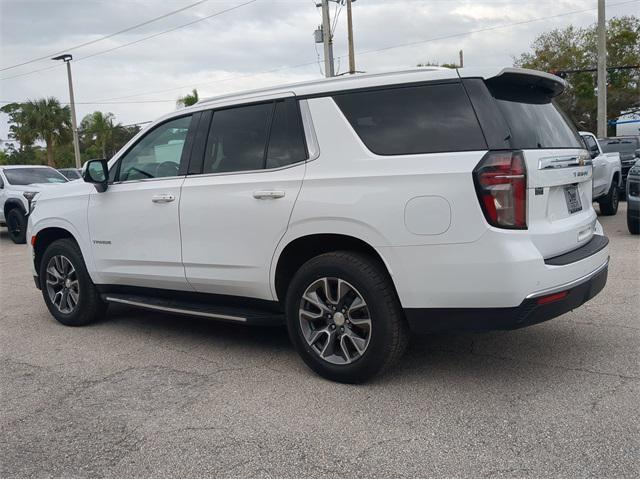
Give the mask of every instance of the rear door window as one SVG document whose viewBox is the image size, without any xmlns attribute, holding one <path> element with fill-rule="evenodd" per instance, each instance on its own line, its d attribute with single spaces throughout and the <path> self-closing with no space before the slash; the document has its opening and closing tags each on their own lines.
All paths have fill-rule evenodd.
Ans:
<svg viewBox="0 0 640 479">
<path fill-rule="evenodd" d="M 365 145 L 373 152 L 380 155 L 397 155 L 444 152 L 483 150 L 487 148 L 484 137 L 470 102 L 461 83 L 444 83 L 415 86 L 406 86 L 377 90 L 354 92 L 335 95 L 334 100 Z"/>
<path fill-rule="evenodd" d="M 269 143 L 265 167 L 268 169 L 282 167 L 302 161 L 306 159 L 306 151 L 302 126 L 297 105 L 295 100 L 290 99 L 276 103 L 273 120 L 270 133 Z"/>
</svg>

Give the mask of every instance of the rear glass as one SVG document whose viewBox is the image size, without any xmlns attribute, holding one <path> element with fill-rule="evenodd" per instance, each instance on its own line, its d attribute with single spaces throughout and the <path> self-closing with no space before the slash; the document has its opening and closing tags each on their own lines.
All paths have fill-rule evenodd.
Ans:
<svg viewBox="0 0 640 479">
<path fill-rule="evenodd" d="M 345 93 L 334 96 L 334 100 L 363 142 L 372 152 L 382 155 L 393 155 L 482 150 L 487 148 L 485 140 L 470 102 L 461 83 L 446 83 Z"/>
<path fill-rule="evenodd" d="M 9 184 L 16 185 L 27 185 L 39 183 L 63 183 L 68 181 L 61 173 L 51 168 L 13 168 L 9 169 L 5 169 L 4 172 L 6 178 Z"/>
<path fill-rule="evenodd" d="M 610 152 L 633 153 L 636 149 L 640 148 L 638 140 L 633 138 L 621 138 L 619 139 L 608 139 L 599 140 L 602 148 L 604 152 Z"/>
<path fill-rule="evenodd" d="M 549 97 L 548 93 L 528 87 L 493 84 L 487 84 L 511 132 L 510 144 L 516 149 L 578 148 L 583 149 L 584 145 L 572 123 Z"/>
</svg>

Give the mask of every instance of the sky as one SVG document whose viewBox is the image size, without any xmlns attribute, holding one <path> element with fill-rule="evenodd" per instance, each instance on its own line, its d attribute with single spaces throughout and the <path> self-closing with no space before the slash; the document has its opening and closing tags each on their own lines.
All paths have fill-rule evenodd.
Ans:
<svg viewBox="0 0 640 479">
<path fill-rule="evenodd" d="M 197 5 L 148 24 L 71 51 L 74 57 L 72 68 L 78 121 L 95 110 L 112 112 L 122 124 L 146 122 L 176 109 L 175 99 L 196 87 L 201 98 L 277 84 L 322 78 L 322 45 L 314 43 L 313 32 L 322 21 L 315 0 L 203 0 Z M 571 25 L 588 26 L 596 22 L 596 0 L 358 0 L 353 3 L 354 37 L 357 70 L 371 72 L 410 69 L 424 62 L 457 63 L 459 50 L 463 49 L 465 66 L 512 66 L 514 58 L 529 50 L 531 44 L 539 33 Z M 70 101 L 66 73 L 62 63 L 49 60 L 51 56 L 193 4 L 198 0 L 0 0 L 0 99 L 2 103 L 55 96 L 62 102 Z M 334 32 L 334 49 L 339 74 L 347 69 L 346 10 L 331 2 L 332 20 L 339 11 Z M 607 18 L 640 13 L 640 0 L 608 0 Z M 8 133 L 7 116 L 0 114 L 0 140 L 6 140 Z M 9 67 L 41 57 L 45 59 L 14 68 Z"/>
</svg>

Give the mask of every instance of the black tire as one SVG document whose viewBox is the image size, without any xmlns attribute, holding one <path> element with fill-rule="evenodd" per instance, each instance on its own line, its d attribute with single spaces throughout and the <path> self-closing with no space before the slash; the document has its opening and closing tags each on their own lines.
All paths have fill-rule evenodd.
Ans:
<svg viewBox="0 0 640 479">
<path fill-rule="evenodd" d="M 308 366 L 318 374 L 328 379 L 345 383 L 361 383 L 386 370 L 399 360 L 405 352 L 409 337 L 408 327 L 401 306 L 390 277 L 382 265 L 374 259 L 358 253 L 345 251 L 339 251 L 320 255 L 306 262 L 295 274 L 288 289 L 286 301 L 287 324 L 289 335 L 297 351 Z M 350 364 L 333 364 L 321 358 L 319 353 L 308 344 L 303 332 L 299 316 L 305 291 L 315 282 L 324 277 L 340 279 L 355 287 L 366 303 L 370 320 L 369 341 L 364 352 Z"/>
<path fill-rule="evenodd" d="M 616 214 L 618 210 L 620 195 L 619 189 L 615 182 L 611 183 L 609 190 L 605 196 L 598 200 L 599 205 L 601 214 L 605 216 L 611 216 Z"/>
<path fill-rule="evenodd" d="M 627 212 L 627 223 L 628 229 L 631 234 L 636 235 L 640 234 L 640 218 L 636 217 L 632 217 L 628 209 Z"/>
<path fill-rule="evenodd" d="M 9 235 L 12 241 L 17 244 L 26 244 L 26 238 L 27 220 L 25 216 L 19 208 L 13 208 L 8 213 L 6 218 Z"/>
<path fill-rule="evenodd" d="M 71 239 L 61 239 L 53 242 L 46 248 L 41 261 L 39 271 L 40 284 L 44 300 L 50 312 L 56 320 L 67 326 L 83 326 L 97 321 L 103 318 L 107 309 L 107 305 L 101 298 L 87 271 L 81 252 L 76 242 Z M 73 278 L 78 280 L 78 299 L 74 309 L 69 312 L 62 312 L 52 301 L 47 283 L 48 277 L 54 278 L 46 271 L 53 257 L 65 257 L 70 263 L 75 271 Z"/>
</svg>

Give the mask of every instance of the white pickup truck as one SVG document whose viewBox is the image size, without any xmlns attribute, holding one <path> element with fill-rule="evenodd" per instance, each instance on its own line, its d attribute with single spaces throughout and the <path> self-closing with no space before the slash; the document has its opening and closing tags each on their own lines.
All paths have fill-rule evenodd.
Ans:
<svg viewBox="0 0 640 479">
<path fill-rule="evenodd" d="M 593 163 L 593 201 L 598 201 L 601 214 L 607 216 L 616 214 L 618 209 L 620 189 L 622 185 L 622 180 L 620 154 L 616 152 L 608 153 L 604 153 L 596 137 L 591 132 L 581 131 L 580 134 L 591 156 Z"/>
</svg>

